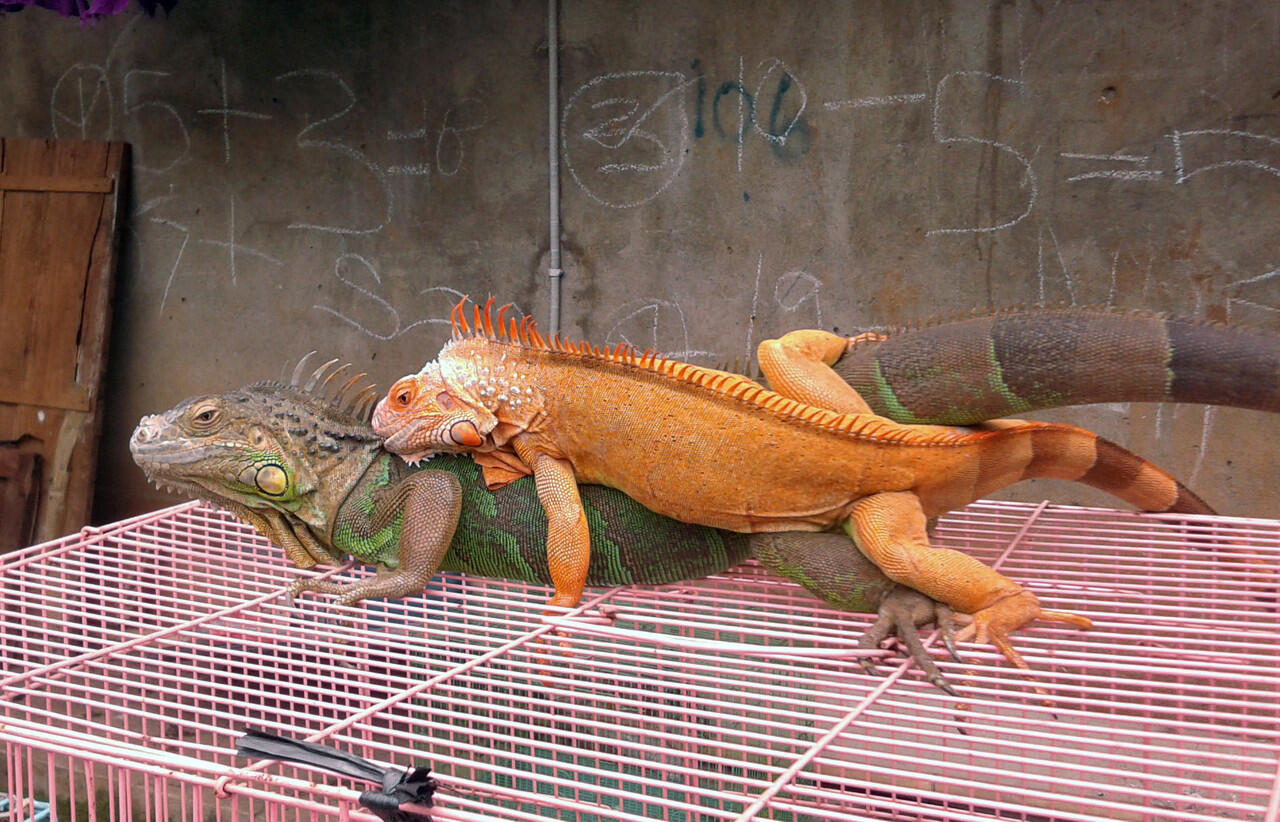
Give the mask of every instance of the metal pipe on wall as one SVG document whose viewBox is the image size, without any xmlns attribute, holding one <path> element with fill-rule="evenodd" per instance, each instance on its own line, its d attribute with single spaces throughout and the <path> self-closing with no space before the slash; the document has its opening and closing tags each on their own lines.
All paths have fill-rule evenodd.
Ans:
<svg viewBox="0 0 1280 822">
<path fill-rule="evenodd" d="M 549 69 L 548 120 L 549 154 L 549 230 L 550 236 L 548 276 L 549 280 L 549 329 L 552 336 L 559 334 L 561 283 L 563 273 L 561 266 L 559 167 L 558 62 L 558 0 L 548 0 L 548 57 Z"/>
</svg>

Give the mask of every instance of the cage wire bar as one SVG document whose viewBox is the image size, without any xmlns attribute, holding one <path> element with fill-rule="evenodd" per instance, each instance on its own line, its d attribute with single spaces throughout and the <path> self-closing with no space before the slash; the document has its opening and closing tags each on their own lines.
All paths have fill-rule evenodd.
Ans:
<svg viewBox="0 0 1280 822">
<path fill-rule="evenodd" d="M 295 573 L 281 554 L 240 521 L 193 502 L 26 549 L 2 558 L 0 721 L 8 820 L 375 820 L 355 800 L 365 785 L 296 766 L 235 758 L 235 738 L 249 727 L 314 739 L 389 766 L 429 766 L 442 784 L 433 814 L 439 820 L 1001 820 L 1280 820 L 1280 650 L 1277 599 L 1280 522 L 984 502 L 942 519 L 936 542 L 969 552 L 1028 584 L 1050 608 L 1080 611 L 1095 620 L 1090 632 L 1048 625 L 1022 631 L 1017 642 L 1034 670 L 1014 671 L 986 646 L 961 645 L 964 663 L 939 662 L 962 696 L 947 697 L 897 654 L 878 659 L 879 676 L 868 676 L 850 653 L 871 617 L 828 610 L 798 587 L 748 565 L 706 580 L 662 587 L 592 590 L 566 618 L 543 617 L 547 589 L 513 582 L 443 574 L 419 597 L 339 608 L 326 596 L 288 600 L 284 590 Z M 367 570 L 347 567 L 326 572 L 353 579 Z"/>
</svg>

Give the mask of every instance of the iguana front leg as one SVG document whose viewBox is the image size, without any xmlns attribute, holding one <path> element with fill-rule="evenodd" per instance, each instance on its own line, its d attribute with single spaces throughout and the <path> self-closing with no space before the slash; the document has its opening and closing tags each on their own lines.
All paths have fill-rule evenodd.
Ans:
<svg viewBox="0 0 1280 822">
<path fill-rule="evenodd" d="M 973 622 L 957 635 L 957 639 L 989 641 L 1014 665 L 1021 668 L 1029 667 L 1008 639 L 1009 633 L 1036 620 L 1068 623 L 1080 628 L 1090 628 L 1092 621 L 1078 615 L 1041 609 L 1034 594 L 973 558 L 957 551 L 930 546 L 926 530 L 926 519 L 918 499 L 912 492 L 881 492 L 861 499 L 851 506 L 845 528 L 859 549 L 889 577 L 973 617 Z"/>
<path fill-rule="evenodd" d="M 547 605 L 568 608 L 576 606 L 581 599 L 588 571 L 590 556 L 590 535 L 573 468 L 569 461 L 538 451 L 524 439 L 518 438 L 512 442 L 516 452 L 533 471 L 537 495 L 548 517 L 547 558 L 555 592 Z"/>
<path fill-rule="evenodd" d="M 423 471 L 406 477 L 378 500 L 371 524 L 373 533 L 394 525 L 398 516 L 401 521 L 397 555 L 398 563 L 394 570 L 380 570 L 378 574 L 353 583 L 340 584 L 325 580 L 299 580 L 290 585 L 290 593 L 305 591 L 339 594 L 339 604 L 350 605 L 369 597 L 396 598 L 420 593 L 437 571 L 451 543 L 458 523 L 462 501 L 461 486 L 456 476 L 446 471 Z M 357 511 L 350 516 L 363 517 L 364 513 Z"/>
</svg>

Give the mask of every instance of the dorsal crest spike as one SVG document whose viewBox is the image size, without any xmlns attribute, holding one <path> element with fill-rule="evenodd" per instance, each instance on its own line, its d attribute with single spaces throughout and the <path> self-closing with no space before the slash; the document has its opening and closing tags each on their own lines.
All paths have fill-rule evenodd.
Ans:
<svg viewBox="0 0 1280 822">
<path fill-rule="evenodd" d="M 483 310 L 483 317 L 484 327 L 486 335 L 492 339 L 497 338 L 492 321 L 492 307 L 495 300 L 492 296 L 488 298 Z"/>
<path fill-rule="evenodd" d="M 350 408 L 354 398 L 350 393 L 353 387 L 362 379 L 367 376 L 367 373 L 362 372 L 350 378 L 339 390 L 334 401 Z"/>
<path fill-rule="evenodd" d="M 471 330 L 467 324 L 465 312 L 465 304 L 469 298 L 464 296 L 454 307 L 452 313 L 452 326 L 454 338 L 457 338 L 465 334 L 469 334 Z"/>
<path fill-rule="evenodd" d="M 506 303 L 499 308 L 495 325 L 500 334 L 505 334 L 507 329 L 504 319 L 505 312 L 511 307 L 511 303 Z M 511 334 L 507 334 L 507 338 L 514 338 L 515 335 Z"/>
<path fill-rule="evenodd" d="M 301 383 L 301 376 L 308 360 L 318 352 L 313 349 L 302 357 L 295 366 L 289 379 L 288 384 L 293 386 L 300 387 Z"/>
<path fill-rule="evenodd" d="M 343 363 L 326 376 L 320 386 L 320 391 L 323 393 L 327 392 L 330 382 L 347 370 L 351 368 L 351 363 Z M 337 395 L 335 393 L 335 400 Z"/>
<path fill-rule="evenodd" d="M 308 392 L 312 392 L 315 388 L 317 382 L 327 369 L 335 363 L 339 362 L 339 358 L 333 358 L 318 367 L 312 374 L 305 385 L 301 387 Z"/>
</svg>

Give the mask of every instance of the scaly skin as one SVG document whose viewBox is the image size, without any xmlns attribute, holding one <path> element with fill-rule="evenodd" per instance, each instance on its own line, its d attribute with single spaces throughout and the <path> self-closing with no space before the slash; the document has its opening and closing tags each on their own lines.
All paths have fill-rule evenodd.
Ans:
<svg viewBox="0 0 1280 822">
<path fill-rule="evenodd" d="M 440 452 L 471 452 L 495 483 L 531 472 L 550 523 L 547 550 L 556 593 L 549 604 L 570 607 L 580 599 L 591 550 L 577 483 L 595 483 L 617 488 L 652 510 L 677 519 L 740 532 L 815 531 L 842 525 L 862 552 L 891 577 L 974 617 L 967 634 L 991 641 L 1016 665 L 1026 666 L 1007 639 L 1009 632 L 1037 618 L 1088 626 L 1084 617 L 1042 610 L 1033 594 L 963 553 L 929 547 L 924 521 L 1026 477 L 1053 477 L 1089 483 L 1145 510 L 1207 513 L 1211 510 L 1166 473 L 1088 432 L 1071 426 L 1015 422 L 975 434 L 907 426 L 867 413 L 858 395 L 822 364 L 838 360 L 848 341 L 822 332 L 801 332 L 761 346 L 760 364 L 779 394 L 739 376 L 635 352 L 622 345 L 612 351 L 542 339 L 530 317 L 509 324 L 476 307 L 473 333 L 460 303 L 454 315 L 455 339 L 417 374 L 400 379 L 377 405 L 372 423 L 387 449 L 412 461 Z"/>
<path fill-rule="evenodd" d="M 419 471 L 381 449 L 377 437 L 353 410 L 295 385 L 260 383 L 235 391 L 193 398 L 162 414 L 142 418 L 130 442 L 134 458 L 152 481 L 230 510 L 284 549 L 298 567 L 338 563 L 348 554 L 379 569 L 379 575 L 344 586 L 321 580 L 294 583 L 293 589 L 339 594 L 340 603 L 350 604 L 367 597 L 397 597 L 419 593 L 438 569 L 549 584 L 552 580 L 546 553 L 547 527 L 532 479 L 525 478 L 492 492 L 485 487 L 477 464 L 467 457 L 443 456 Z M 914 591 L 895 584 L 863 557 L 847 550 L 847 539 L 833 534 L 790 533 L 748 536 L 674 521 L 648 511 L 618 491 L 591 485 L 581 490 L 592 548 L 586 585 L 663 584 L 719 573 L 755 555 L 763 565 L 793 579 L 838 609 L 881 614 L 860 645 L 870 649 L 891 632 L 898 633 L 927 677 L 941 688 L 952 691 L 918 639 L 916 627 L 937 622 L 951 646 L 950 611 Z"/>
<path fill-rule="evenodd" d="M 1280 336 L 1259 330 L 1147 313 L 1081 308 L 1002 312 L 854 338 L 831 367 L 866 400 L 873 412 L 906 423 L 962 425 L 1064 405 L 1117 402 L 1192 402 L 1280 412 Z"/>
</svg>

